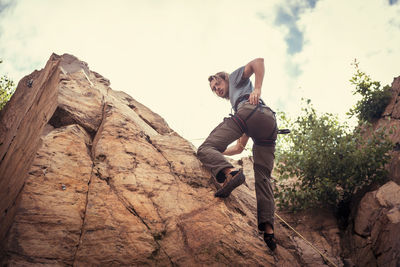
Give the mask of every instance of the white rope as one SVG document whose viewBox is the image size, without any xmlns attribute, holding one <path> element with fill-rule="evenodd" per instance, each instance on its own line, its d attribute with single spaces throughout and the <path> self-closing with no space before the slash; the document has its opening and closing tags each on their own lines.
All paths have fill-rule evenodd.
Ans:
<svg viewBox="0 0 400 267">
<path fill-rule="evenodd" d="M 84 75 L 92 87 L 93 87 L 93 84 L 87 75 L 85 71 L 81 68 L 81 71 Z"/>
<path fill-rule="evenodd" d="M 291 226 L 282 218 L 276 213 L 275 214 L 276 218 L 277 217 L 292 230 L 301 238 L 309 245 L 318 253 L 326 260 L 335 267 L 339 267 L 334 263 L 325 255 L 321 252 L 310 242 L 303 236 L 299 233 Z"/>
<path fill-rule="evenodd" d="M 339 267 L 334 263 L 324 254 L 320 251 L 310 242 L 302 235 L 298 232 L 288 223 L 276 213 L 275 212 L 275 216 L 279 219 L 285 224 L 292 230 L 302 239 L 309 245 L 312 246 L 310 247 L 319 254 L 328 262 L 333 266 L 335 267 Z M 203 140 L 206 138 L 200 138 L 196 139 L 192 139 L 189 141 L 196 140 Z M 248 148 L 244 147 L 240 144 L 244 149 L 245 150 L 249 150 Z M 252 158 L 251 161 L 253 161 Z"/>
</svg>

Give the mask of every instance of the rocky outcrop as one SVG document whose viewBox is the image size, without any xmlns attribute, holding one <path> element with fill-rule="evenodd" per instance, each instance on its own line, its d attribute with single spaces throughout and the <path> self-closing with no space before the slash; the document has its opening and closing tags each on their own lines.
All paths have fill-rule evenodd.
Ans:
<svg viewBox="0 0 400 267">
<path fill-rule="evenodd" d="M 335 266 L 328 262 L 330 261 L 337 266 L 343 266 L 340 244 L 340 232 L 335 214 L 330 210 L 323 208 L 317 208 L 294 213 L 286 212 L 283 210 L 276 210 L 275 223 L 275 233 L 278 240 L 279 248 L 278 255 L 287 261 L 282 261 L 278 262 L 277 266 L 295 266 L 295 264 L 301 266 Z M 246 187 L 240 187 L 232 193 L 237 195 L 237 201 L 243 205 L 249 207 L 255 215 L 255 196 L 252 192 L 255 190 L 254 175 L 252 168 L 253 162 L 251 158 L 243 158 L 236 164 L 232 163 L 238 167 L 242 167 L 247 178 L 246 183 Z M 321 256 L 318 252 L 323 253 L 329 260 Z M 294 227 L 297 232 L 296 234 L 290 227 Z M 311 247 L 309 241 L 319 252 Z"/>
<path fill-rule="evenodd" d="M 400 266 L 400 239 L 398 238 L 400 234 L 400 186 L 391 180 L 377 190 L 368 193 L 364 195 L 356 212 L 355 217 L 350 229 L 347 230 L 352 234 L 347 236 L 347 245 L 350 250 L 348 251 L 354 262 L 359 266 Z"/>
<path fill-rule="evenodd" d="M 16 212 L 17 196 L 19 195 L 30 167 L 40 144 L 40 133 L 51 117 L 57 106 L 57 88 L 59 81 L 59 61 L 50 60 L 41 72 L 36 71 L 22 79 L 18 84 L 18 88 L 9 102 L 0 113 L 0 223 L 0 241 L 4 239 L 6 232 L 11 224 Z"/>
<path fill-rule="evenodd" d="M 400 102 L 399 104 L 400 96 L 400 76 L 394 79 L 391 87 L 392 89 L 392 97 L 390 102 L 382 115 L 382 118 L 377 121 L 374 125 L 374 129 L 377 129 L 386 127 L 388 135 L 393 142 L 396 146 L 395 150 L 392 153 L 392 159 L 389 166 L 390 178 L 398 184 L 400 184 Z M 393 131 L 388 131 L 391 129 Z"/>
<path fill-rule="evenodd" d="M 317 253 L 312 251 L 284 225 L 277 220 L 275 227 L 278 239 L 278 250 L 273 254 L 269 251 L 256 228 L 254 181 L 249 158 L 236 164 L 246 165 L 247 184 L 238 188 L 227 200 L 214 199 L 215 181 L 197 159 L 192 145 L 169 128 L 163 119 L 125 93 L 112 90 L 108 80 L 88 68 L 87 64 L 70 55 L 60 56 L 53 54 L 44 69 L 22 79 L 14 96 L 0 115 L 1 125 L 0 201 L 1 217 L 0 239 L 3 264 L 21 266 L 42 264 L 56 266 L 120 265 L 137 266 L 145 265 L 170 266 L 224 265 L 253 266 L 320 266 L 326 264 Z M 332 213 L 302 213 L 304 220 L 316 219 L 315 223 L 302 223 L 290 214 L 281 214 L 290 222 L 297 225 L 320 250 L 330 255 L 337 265 L 341 267 L 337 227 Z M 324 217 L 323 227 L 318 221 Z"/>
<path fill-rule="evenodd" d="M 343 256 L 350 259 L 357 266 L 391 266 L 395 267 L 400 266 L 400 243 L 398 238 L 400 229 L 400 185 L 400 148 L 400 108 L 399 104 L 400 90 L 400 76 L 392 82 L 392 97 L 391 101 L 384 111 L 382 118 L 377 121 L 373 125 L 372 130 L 384 129 L 396 147 L 391 151 L 392 159 L 388 166 L 390 181 L 380 187 L 373 185 L 376 189 L 363 195 L 355 197 L 351 208 L 352 210 L 349 219 L 349 225 L 344 232 L 342 241 L 343 251 Z M 368 131 L 365 135 L 369 136 Z"/>
</svg>

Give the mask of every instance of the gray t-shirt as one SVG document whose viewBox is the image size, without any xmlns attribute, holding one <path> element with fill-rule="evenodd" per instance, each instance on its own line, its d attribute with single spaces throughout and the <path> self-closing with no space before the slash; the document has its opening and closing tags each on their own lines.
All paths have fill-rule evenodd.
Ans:
<svg viewBox="0 0 400 267">
<path fill-rule="evenodd" d="M 229 75 L 229 96 L 232 107 L 234 107 L 236 100 L 241 96 L 246 94 L 250 94 L 254 89 L 252 84 L 249 78 L 243 79 L 242 80 L 242 76 L 244 71 L 244 65 L 233 72 Z"/>
</svg>

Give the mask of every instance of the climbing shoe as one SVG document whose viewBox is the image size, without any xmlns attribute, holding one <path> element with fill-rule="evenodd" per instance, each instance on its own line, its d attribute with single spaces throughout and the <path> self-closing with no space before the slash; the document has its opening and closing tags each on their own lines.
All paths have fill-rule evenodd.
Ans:
<svg viewBox="0 0 400 267">
<path fill-rule="evenodd" d="M 273 251 L 276 249 L 276 241 L 274 235 L 275 234 L 272 234 L 264 233 L 264 240 L 269 248 Z"/>
<path fill-rule="evenodd" d="M 218 190 L 215 194 L 215 197 L 226 198 L 227 198 L 234 189 L 244 183 L 245 179 L 245 177 L 241 168 L 240 170 L 236 172 L 232 178 L 224 184 L 222 188 Z"/>
</svg>

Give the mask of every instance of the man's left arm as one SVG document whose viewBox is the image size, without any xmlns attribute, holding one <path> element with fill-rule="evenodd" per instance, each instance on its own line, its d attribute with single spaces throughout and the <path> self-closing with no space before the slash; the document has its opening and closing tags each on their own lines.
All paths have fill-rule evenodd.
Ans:
<svg viewBox="0 0 400 267">
<path fill-rule="evenodd" d="M 245 134 L 244 134 L 238 139 L 236 144 L 227 148 L 223 153 L 223 155 L 230 156 L 234 155 L 239 154 L 244 150 L 247 143 L 250 137 Z"/>
<path fill-rule="evenodd" d="M 256 105 L 258 104 L 261 93 L 261 89 L 265 71 L 264 63 L 264 59 L 262 58 L 257 58 L 248 63 L 245 67 L 243 72 L 242 79 L 246 79 L 250 77 L 253 74 L 255 74 L 255 83 L 253 92 L 250 94 L 249 101 L 251 104 Z"/>
</svg>

